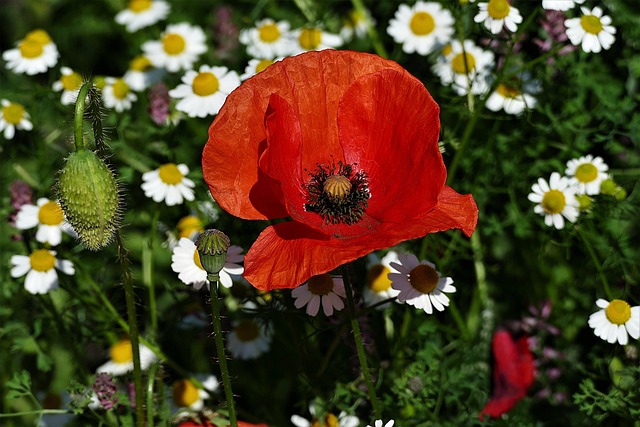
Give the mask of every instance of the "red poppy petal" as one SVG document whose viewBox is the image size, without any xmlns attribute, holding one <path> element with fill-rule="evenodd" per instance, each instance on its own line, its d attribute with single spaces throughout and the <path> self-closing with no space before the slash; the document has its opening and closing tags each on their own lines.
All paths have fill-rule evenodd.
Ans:
<svg viewBox="0 0 640 427">
<path fill-rule="evenodd" d="M 438 196 L 438 202 L 434 209 L 418 219 L 426 231 L 423 235 L 430 233 L 452 229 L 461 229 L 467 237 L 471 236 L 477 224 L 478 216 L 478 208 L 471 194 L 461 195 L 451 188 L 445 185 Z"/>
<path fill-rule="evenodd" d="M 480 413 L 480 419 L 484 419 L 483 415 L 487 415 L 492 418 L 497 418 L 512 409 L 523 396 L 524 395 L 507 395 L 496 397 L 492 397 L 488 403 L 485 406 Z"/>
</svg>

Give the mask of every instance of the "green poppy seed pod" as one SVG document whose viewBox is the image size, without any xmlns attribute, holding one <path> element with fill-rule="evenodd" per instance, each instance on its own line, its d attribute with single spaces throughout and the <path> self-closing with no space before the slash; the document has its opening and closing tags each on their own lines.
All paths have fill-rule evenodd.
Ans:
<svg viewBox="0 0 640 427">
<path fill-rule="evenodd" d="M 90 150 L 80 150 L 70 154 L 60 174 L 57 186 L 57 190 L 60 203 L 65 213 L 66 218 L 78 235 L 82 243 L 90 250 L 99 250 L 110 243 L 118 226 L 120 218 L 120 202 L 118 186 L 114 175 L 105 162 Z"/>
<path fill-rule="evenodd" d="M 218 281 L 218 274 L 223 268 L 226 261 L 227 251 L 230 245 L 230 239 L 221 231 L 214 229 L 207 229 L 198 236 L 195 243 L 199 254 L 202 267 L 206 270 L 209 275 Z"/>
</svg>

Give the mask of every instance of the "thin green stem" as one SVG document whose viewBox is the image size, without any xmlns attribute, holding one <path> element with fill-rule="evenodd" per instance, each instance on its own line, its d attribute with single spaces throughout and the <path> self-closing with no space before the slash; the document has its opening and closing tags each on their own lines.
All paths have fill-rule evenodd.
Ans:
<svg viewBox="0 0 640 427">
<path fill-rule="evenodd" d="M 146 393 L 147 400 L 146 405 L 147 413 L 146 418 L 149 424 L 149 425 L 153 425 L 154 415 L 153 417 L 154 401 L 154 392 L 155 378 L 156 372 L 158 368 L 158 363 L 153 363 L 149 370 L 149 374 L 147 380 L 147 388 Z"/>
<path fill-rule="evenodd" d="M 374 412 L 374 419 L 381 419 L 382 412 L 380 404 L 376 396 L 376 392 L 372 382 L 361 334 L 356 314 L 354 298 L 347 267 L 343 264 L 342 268 L 342 272 L 347 302 L 348 313 L 353 333 L 361 369 L 365 382 Z"/>
<path fill-rule="evenodd" d="M 88 81 L 83 84 L 79 92 L 75 107 L 74 126 L 74 140 L 76 151 L 84 150 L 84 142 L 83 123 L 84 119 L 85 103 L 86 97 L 89 91 L 93 84 L 91 81 Z"/>
<path fill-rule="evenodd" d="M 368 10 L 365 7 L 362 0 L 351 0 L 352 4 L 355 9 L 362 17 L 366 22 L 367 31 L 374 49 L 377 55 L 384 58 L 388 58 L 388 54 L 381 41 L 378 33 L 374 25 L 372 24 Z"/>
<path fill-rule="evenodd" d="M 583 242 L 596 269 L 603 286 L 606 295 L 609 300 L 615 299 L 603 270 L 602 265 L 591 243 L 588 239 L 584 234 L 580 227 L 576 227 L 578 234 Z"/>
<path fill-rule="evenodd" d="M 485 307 L 489 297 L 488 294 L 488 285 L 486 279 L 486 271 L 483 259 L 483 255 L 479 232 L 477 228 L 470 238 L 471 243 L 477 286 L 477 292 L 474 296 L 467 320 L 467 327 L 471 334 L 475 335 L 480 325 L 481 312 L 483 307 Z"/>
<path fill-rule="evenodd" d="M 151 320 L 151 330 L 155 333 L 158 327 L 158 320 L 156 299 L 155 284 L 153 277 L 153 251 L 155 231 L 157 226 L 157 222 L 159 217 L 159 211 L 156 211 L 152 221 L 150 237 L 147 241 L 145 246 L 143 246 L 142 257 L 143 283 L 148 287 L 149 295 L 149 308 Z"/>
<path fill-rule="evenodd" d="M 71 412 L 69 410 L 61 409 L 40 409 L 38 410 L 26 411 L 10 413 L 0 413 L 0 418 L 6 418 L 23 416 L 27 415 L 50 414 L 67 414 Z"/>
</svg>

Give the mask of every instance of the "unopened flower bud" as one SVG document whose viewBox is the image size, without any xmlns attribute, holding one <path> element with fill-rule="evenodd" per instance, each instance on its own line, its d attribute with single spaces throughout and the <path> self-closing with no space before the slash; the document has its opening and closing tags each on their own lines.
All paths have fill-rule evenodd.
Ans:
<svg viewBox="0 0 640 427">
<path fill-rule="evenodd" d="M 227 255 L 227 251 L 230 245 L 230 239 L 221 231 L 214 229 L 208 229 L 199 235 L 195 242 L 199 255 L 201 264 L 208 274 L 214 276 L 214 280 L 218 280 L 218 274 L 223 268 L 225 264 Z"/>
<path fill-rule="evenodd" d="M 575 197 L 579 204 L 579 207 L 580 211 L 589 211 L 592 205 L 592 198 L 589 196 L 585 194 L 586 195 L 576 195 Z"/>
</svg>

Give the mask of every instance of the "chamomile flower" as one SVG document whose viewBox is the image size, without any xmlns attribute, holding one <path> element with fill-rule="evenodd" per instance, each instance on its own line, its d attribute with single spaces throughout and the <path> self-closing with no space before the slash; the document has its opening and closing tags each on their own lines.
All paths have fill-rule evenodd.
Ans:
<svg viewBox="0 0 640 427">
<path fill-rule="evenodd" d="M 594 158 L 591 154 L 570 160 L 566 164 L 565 174 L 570 177 L 571 183 L 577 187 L 576 195 L 596 195 L 600 193 L 600 188 L 603 181 L 608 178 L 608 165 L 604 163 L 603 159 L 599 156 Z"/>
<path fill-rule="evenodd" d="M 62 231 L 68 229 L 68 225 L 65 221 L 63 210 L 58 202 L 50 200 L 46 198 L 38 198 L 36 205 L 26 204 L 22 206 L 17 214 L 15 221 L 15 227 L 20 230 L 25 230 L 38 227 L 35 238 L 39 243 L 47 243 L 52 246 L 58 245 L 61 241 Z"/>
<path fill-rule="evenodd" d="M 610 16 L 604 15 L 601 7 L 595 7 L 591 10 L 581 6 L 582 17 L 578 18 L 574 18 L 565 20 L 566 32 L 567 35 L 573 45 L 581 45 L 583 51 L 598 53 L 603 49 L 608 50 L 615 41 L 616 28 L 611 25 L 612 21 Z"/>
<path fill-rule="evenodd" d="M 58 260 L 55 256 L 57 252 L 45 249 L 36 249 L 29 256 L 15 255 L 11 257 L 12 268 L 10 272 L 11 276 L 15 278 L 26 275 L 24 286 L 27 291 L 32 294 L 44 294 L 54 289 L 58 289 L 58 277 L 56 269 L 68 275 L 73 275 L 75 270 L 71 261 L 65 260 Z"/>
<path fill-rule="evenodd" d="M 139 55 L 130 61 L 129 68 L 123 77 L 124 81 L 128 84 L 131 89 L 138 92 L 142 91 L 161 80 L 163 74 L 163 70 L 154 67 L 150 60 L 144 55 Z"/>
<path fill-rule="evenodd" d="M 76 102 L 78 93 L 83 83 L 83 79 L 78 73 L 73 71 L 71 68 L 62 66 L 61 69 L 61 76 L 59 80 L 55 81 L 52 85 L 52 89 L 57 92 L 62 91 L 61 100 L 62 105 L 70 105 Z"/>
<path fill-rule="evenodd" d="M 505 28 L 512 32 L 517 32 L 517 24 L 520 24 L 523 20 L 518 9 L 510 5 L 508 0 L 490 0 L 487 2 L 479 3 L 479 12 L 474 18 L 475 23 L 484 23 L 484 26 L 493 34 L 498 34 Z"/>
<path fill-rule="evenodd" d="M 199 56 L 207 50 L 205 34 L 201 28 L 197 26 L 193 26 L 187 23 L 179 23 L 166 26 L 166 30 L 162 33 L 160 41 L 147 41 L 142 45 L 142 49 L 147 57 L 156 68 L 164 68 L 171 72 L 177 72 L 181 70 L 190 70 Z"/>
<path fill-rule="evenodd" d="M 323 274 L 312 277 L 304 284 L 292 290 L 291 294 L 294 299 L 294 304 L 297 309 L 306 306 L 306 313 L 310 316 L 316 316 L 321 305 L 326 316 L 331 316 L 335 310 L 340 311 L 345 307 L 343 299 L 346 295 L 343 280 L 343 278 L 333 277 L 329 274 Z"/>
<path fill-rule="evenodd" d="M 291 37 L 295 42 L 292 53 L 294 55 L 308 51 L 315 51 L 340 47 L 343 43 L 342 38 L 338 35 L 323 31 L 320 27 L 311 26 L 302 28 L 291 31 Z"/>
<path fill-rule="evenodd" d="M 258 357 L 269 350 L 272 338 L 269 328 L 253 319 L 244 319 L 242 320 L 233 322 L 233 327 L 232 331 L 228 333 L 226 343 L 228 349 L 233 357 L 242 360 L 254 359 Z"/>
<path fill-rule="evenodd" d="M 130 109 L 133 102 L 137 101 L 137 96 L 131 89 L 131 88 L 123 78 L 106 77 L 106 84 L 102 92 L 104 107 L 116 109 L 114 110 L 119 113 Z"/>
<path fill-rule="evenodd" d="M 348 17 L 345 21 L 340 33 L 341 38 L 344 40 L 351 40 L 355 36 L 358 38 L 364 38 L 367 34 L 369 26 L 375 26 L 375 20 L 371 17 L 370 12 L 366 9 L 362 12 L 355 9 L 349 12 Z"/>
<path fill-rule="evenodd" d="M 401 4 L 389 24 L 387 32 L 393 38 L 396 43 L 402 43 L 402 48 L 405 53 L 412 53 L 416 52 L 421 55 L 426 55 L 445 44 L 450 40 L 454 32 L 453 26 L 454 20 L 450 12 L 438 3 L 418 1 L 411 7 L 405 4 Z"/>
<path fill-rule="evenodd" d="M 195 185 L 193 181 L 186 177 L 190 169 L 184 164 L 177 165 L 173 163 L 169 163 L 161 166 L 156 170 L 147 172 L 142 175 L 143 183 L 141 187 L 144 191 L 146 196 L 159 203 L 163 201 L 169 206 L 179 205 L 183 203 L 184 199 L 190 201 L 194 200 L 194 193 L 193 189 Z"/>
<path fill-rule="evenodd" d="M 277 22 L 270 18 L 266 18 L 257 22 L 254 28 L 241 30 L 239 37 L 239 41 L 246 46 L 248 54 L 255 58 L 261 58 L 270 59 L 287 56 L 291 54 L 295 45 L 289 35 L 290 29 L 290 24 L 285 21 L 281 21 Z"/>
<path fill-rule="evenodd" d="M 442 55 L 433 67 L 434 72 L 439 76 L 443 85 L 452 85 L 452 87 L 458 95 L 465 95 L 469 92 L 475 95 L 483 94 L 489 89 L 488 80 L 489 70 L 494 64 L 494 55 L 491 51 L 486 51 L 476 46 L 474 42 L 470 40 L 466 40 L 462 44 L 459 40 L 454 40 L 442 50 Z"/>
<path fill-rule="evenodd" d="M 116 376 L 123 375 L 133 370 L 133 353 L 131 341 L 128 339 L 121 339 L 110 347 L 109 352 L 110 360 L 106 362 L 97 368 L 96 373 L 104 372 Z M 139 352 L 141 369 L 145 370 L 149 368 L 153 362 L 157 361 L 157 357 L 153 351 L 143 344 L 139 343 Z"/>
<path fill-rule="evenodd" d="M 172 386 L 172 399 L 175 406 L 179 408 L 188 408 L 195 411 L 201 411 L 204 407 L 204 401 L 210 398 L 211 393 L 215 392 L 219 387 L 219 383 L 215 376 L 211 375 L 206 376 L 200 375 L 195 376 L 201 383 L 204 388 L 198 388 L 190 379 L 186 378 L 175 381 Z"/>
<path fill-rule="evenodd" d="M 523 75 L 523 78 L 513 77 L 500 83 L 486 101 L 486 107 L 490 110 L 495 112 L 503 110 L 508 114 L 515 115 L 519 115 L 527 109 L 531 109 L 535 107 L 537 101 L 533 94 L 537 94 L 540 90 L 539 83 L 530 79 L 528 75 Z"/>
<path fill-rule="evenodd" d="M 2 57 L 6 62 L 6 68 L 17 74 L 22 74 L 33 75 L 45 72 L 50 68 L 56 65 L 59 55 L 57 48 L 47 32 L 41 29 L 37 29 L 28 33 L 23 40 L 19 41 L 16 48 L 3 52 Z"/>
<path fill-rule="evenodd" d="M 374 425 L 374 427 L 383 427 L 383 421 L 381 420 L 375 420 Z M 384 424 L 384 427 L 393 427 L 393 426 L 395 422 L 394 420 L 391 420 Z M 369 424 L 367 427 L 371 427 Z"/>
<path fill-rule="evenodd" d="M 338 427 L 356 427 L 360 425 L 360 421 L 358 417 L 349 415 L 344 411 L 341 411 L 337 417 L 335 414 L 329 412 L 324 415 L 323 419 L 318 419 L 319 414 L 314 404 L 309 406 L 309 411 L 312 417 L 311 420 L 305 418 L 299 415 L 295 415 L 291 416 L 291 422 L 294 426 L 299 427 L 327 426 Z"/>
<path fill-rule="evenodd" d="M 178 238 L 182 238 L 185 237 L 194 240 L 204 229 L 204 225 L 200 218 L 194 215 L 189 215 L 184 217 L 179 220 L 176 226 L 178 233 Z"/>
<path fill-rule="evenodd" d="M 217 114 L 229 94 L 240 85 L 240 81 L 239 77 L 235 71 L 230 71 L 227 67 L 202 65 L 197 72 L 193 70 L 188 70 L 182 78 L 182 83 L 168 93 L 173 98 L 179 100 L 176 106 L 177 110 L 187 113 L 191 117 L 204 117 Z"/>
<path fill-rule="evenodd" d="M 589 326 L 594 329 L 594 334 L 604 340 L 610 343 L 617 342 L 622 345 L 628 344 L 628 335 L 637 340 L 640 338 L 640 306 L 631 307 L 627 302 L 623 300 L 615 299 L 610 302 L 603 299 L 598 299 L 595 304 L 602 309 L 590 315 L 588 322 Z"/>
<path fill-rule="evenodd" d="M 0 120 L 0 132 L 2 132 L 5 139 L 10 140 L 14 138 L 16 128 L 17 129 L 29 131 L 33 128 L 29 115 L 22 104 L 11 102 L 5 99 L 1 99 Z"/>
<path fill-rule="evenodd" d="M 582 4 L 586 0 L 542 0 L 542 8 L 546 10 L 566 11 L 576 6 L 576 4 Z"/>
<path fill-rule="evenodd" d="M 449 299 L 445 293 L 456 293 L 456 289 L 453 285 L 453 279 L 446 277 L 442 277 L 440 273 L 435 269 L 435 265 L 425 260 L 419 262 L 416 256 L 412 254 L 400 254 L 398 262 L 392 262 L 391 266 L 399 272 L 389 274 L 393 288 L 399 291 L 397 298 L 399 302 L 404 302 L 417 308 L 423 310 L 428 314 L 432 314 L 434 306 L 437 311 L 443 311 L 449 304 Z"/>
<path fill-rule="evenodd" d="M 195 244 L 192 240 L 182 236 L 173 250 L 171 267 L 174 272 L 178 273 L 178 278 L 184 283 L 188 285 L 193 285 L 195 289 L 199 290 L 206 282 L 208 287 L 207 274 L 201 263 L 199 253 Z M 223 269 L 219 272 L 220 282 L 224 287 L 229 288 L 233 287 L 233 280 L 231 275 L 238 276 L 244 272 L 244 268 L 238 264 L 244 261 L 243 248 L 233 245 L 228 248 L 226 261 Z"/>
<path fill-rule="evenodd" d="M 253 58 L 255 59 L 251 59 L 245 69 L 244 73 L 240 76 L 240 80 L 243 81 L 261 72 L 269 66 L 283 58 L 271 59 L 257 59 Z"/>
<path fill-rule="evenodd" d="M 576 187 L 571 185 L 569 179 L 565 177 L 561 177 L 559 173 L 553 172 L 551 175 L 548 183 L 543 178 L 539 178 L 537 183 L 533 184 L 532 189 L 533 192 L 528 195 L 528 199 L 532 202 L 537 204 L 534 208 L 534 212 L 545 217 L 545 223 L 548 227 L 553 225 L 556 229 L 563 229 L 565 224 L 564 218 L 571 222 L 575 222 L 579 214 L 579 203 L 575 197 Z"/>
<path fill-rule="evenodd" d="M 128 32 L 134 32 L 142 28 L 152 25 L 161 20 L 165 19 L 170 10 L 169 4 L 163 0 L 129 0 L 127 8 L 117 13 L 114 20 L 121 25 L 125 25 Z"/>
<path fill-rule="evenodd" d="M 380 302 L 396 297 L 399 292 L 391 287 L 391 281 L 388 277 L 388 274 L 393 272 L 397 273 L 397 270 L 390 266 L 391 262 L 398 262 L 398 254 L 394 251 L 389 251 L 381 260 L 376 254 L 372 253 L 367 256 L 367 285 L 364 289 L 363 294 L 363 298 L 366 305 L 374 305 Z M 377 306 L 377 309 L 383 309 L 389 306 L 389 303 Z"/>
</svg>

